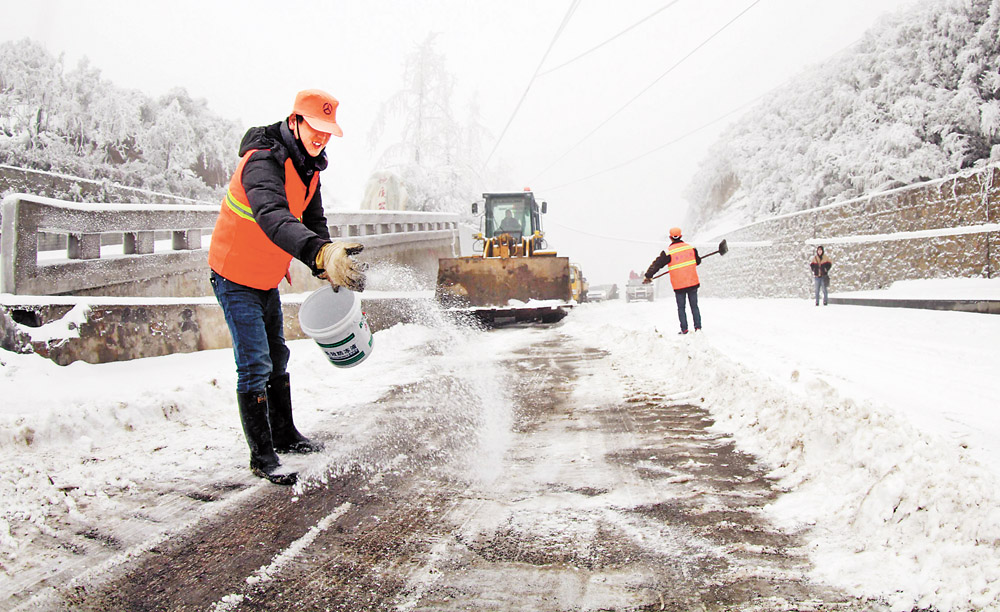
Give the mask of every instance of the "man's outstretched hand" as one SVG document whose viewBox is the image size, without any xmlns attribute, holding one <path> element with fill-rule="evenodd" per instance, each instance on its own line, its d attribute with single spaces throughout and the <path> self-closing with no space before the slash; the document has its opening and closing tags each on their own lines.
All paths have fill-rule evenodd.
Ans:
<svg viewBox="0 0 1000 612">
<path fill-rule="evenodd" d="M 332 242 L 324 245 L 317 254 L 316 261 L 317 267 L 324 270 L 318 277 L 329 281 L 335 292 L 342 286 L 354 291 L 361 292 L 365 289 L 367 264 L 354 260 L 353 256 L 363 251 L 364 246 L 359 243 Z"/>
</svg>

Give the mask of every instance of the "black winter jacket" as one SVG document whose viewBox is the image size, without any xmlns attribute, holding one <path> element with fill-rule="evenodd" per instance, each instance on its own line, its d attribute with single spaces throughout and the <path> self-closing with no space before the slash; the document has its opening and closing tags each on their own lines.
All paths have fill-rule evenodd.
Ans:
<svg viewBox="0 0 1000 612">
<path fill-rule="evenodd" d="M 256 222 L 268 238 L 278 246 L 307 265 L 316 276 L 320 273 L 315 261 L 317 253 L 324 244 L 331 241 L 323 208 L 319 183 L 313 196 L 304 210 L 301 223 L 291 214 L 285 191 L 285 162 L 289 157 L 303 182 L 308 186 L 314 174 L 326 169 L 328 162 L 325 150 L 316 159 L 308 155 L 289 129 L 286 120 L 271 125 L 249 129 L 242 140 L 239 151 L 241 158 L 249 150 L 258 149 L 245 164 L 241 179 Z"/>
</svg>

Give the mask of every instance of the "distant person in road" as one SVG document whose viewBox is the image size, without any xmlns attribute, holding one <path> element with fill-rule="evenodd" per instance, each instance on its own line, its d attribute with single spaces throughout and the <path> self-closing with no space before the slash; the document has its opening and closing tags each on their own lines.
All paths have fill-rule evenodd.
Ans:
<svg viewBox="0 0 1000 612">
<path fill-rule="evenodd" d="M 508 209 L 505 213 L 504 217 L 500 224 L 499 229 L 502 233 L 512 232 L 521 233 L 522 231 L 522 226 L 518 220 L 514 218 L 512 211 Z"/>
<path fill-rule="evenodd" d="M 224 314 L 231 335 L 237 370 L 237 401 L 243 430 L 250 450 L 250 468 L 255 475 L 281 485 L 295 484 L 296 474 L 282 471 L 277 453 L 312 453 L 323 447 L 303 436 L 293 424 L 289 376 L 286 370 L 289 354 L 283 334 L 283 318 L 278 287 L 283 277 L 290 281 L 289 268 L 293 256 L 308 266 L 314 275 L 327 281 L 337 290 L 341 285 L 357 292 L 365 288 L 364 266 L 351 258 L 364 248 L 358 243 L 331 242 L 321 198 L 319 173 L 329 165 L 325 151 L 331 136 L 343 136 L 336 119 L 337 98 L 314 88 L 297 93 L 289 117 L 272 125 L 248 129 L 239 148 L 241 159 L 228 186 L 212 236 L 209 257 L 212 287 Z"/>
<path fill-rule="evenodd" d="M 810 267 L 814 278 L 815 298 L 815 303 L 818 307 L 820 303 L 820 294 L 822 290 L 823 305 L 828 305 L 829 270 L 832 266 L 832 260 L 825 253 L 823 246 L 817 246 L 813 257 L 810 262 Z"/>
<path fill-rule="evenodd" d="M 703 261 L 694 247 L 682 241 L 682 233 L 679 227 L 670 228 L 671 243 L 667 251 L 662 251 L 645 272 L 643 284 L 650 284 L 654 275 L 666 265 L 672 286 L 675 292 L 680 326 L 680 334 L 687 334 L 689 330 L 686 312 L 686 302 L 690 303 L 695 332 L 701 329 L 701 317 L 698 305 L 697 293 L 700 283 L 696 268 Z"/>
</svg>

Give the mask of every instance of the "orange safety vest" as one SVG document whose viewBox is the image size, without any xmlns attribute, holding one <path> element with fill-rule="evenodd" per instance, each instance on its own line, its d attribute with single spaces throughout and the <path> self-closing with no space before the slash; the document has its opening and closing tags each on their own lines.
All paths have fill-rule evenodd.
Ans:
<svg viewBox="0 0 1000 612">
<path fill-rule="evenodd" d="M 670 258 L 668 268 L 671 284 L 674 290 L 680 290 L 700 284 L 696 269 L 696 263 L 694 247 L 683 242 L 676 242 L 669 247 L 668 254 Z"/>
<path fill-rule="evenodd" d="M 241 178 L 245 164 L 257 149 L 253 149 L 244 155 L 232 177 L 226 194 L 222 201 L 220 213 L 213 232 L 209 252 L 209 265 L 216 273 L 233 282 L 259 289 L 275 289 L 288 271 L 292 256 L 271 241 L 259 226 L 254 218 Z M 314 175 L 307 190 L 290 157 L 285 162 L 285 192 L 291 214 L 301 222 L 302 214 L 315 192 L 320 173 Z"/>
</svg>

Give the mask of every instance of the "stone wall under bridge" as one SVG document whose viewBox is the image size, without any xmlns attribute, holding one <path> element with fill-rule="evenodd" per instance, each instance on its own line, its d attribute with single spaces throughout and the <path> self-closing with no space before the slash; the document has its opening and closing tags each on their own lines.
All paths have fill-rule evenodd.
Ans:
<svg viewBox="0 0 1000 612">
<path fill-rule="evenodd" d="M 207 249 L 219 206 L 127 204 L 78 204 L 17 193 L 3 200 L 0 239 L 0 348 L 42 354 L 63 365 L 78 360 L 94 363 L 230 346 L 227 328 L 208 281 Z M 332 239 L 365 244 L 365 250 L 358 258 L 370 265 L 368 290 L 363 296 L 363 305 L 375 330 L 410 319 L 432 293 L 439 258 L 458 255 L 458 216 L 445 213 L 331 210 L 326 212 Z M 291 284 L 281 281 L 287 339 L 304 337 L 297 323 L 298 306 L 304 296 L 323 285 L 302 262 L 292 260 Z M 71 323 L 74 331 L 67 340 L 32 340 L 32 329 L 68 317 L 81 317 Z M 60 251 L 39 250 L 39 244 L 51 244 L 52 235 L 62 236 Z"/>
<path fill-rule="evenodd" d="M 726 238 L 729 254 L 708 258 L 699 269 L 703 295 L 714 297 L 773 297 L 812 298 L 813 290 L 809 262 L 817 245 L 822 245 L 835 264 L 831 272 L 831 292 L 842 292 L 884 289 L 896 281 L 949 278 L 994 278 L 1000 270 L 1000 166 L 995 165 L 814 209 L 763 220 L 695 243 L 701 253 L 713 251 Z"/>
</svg>

